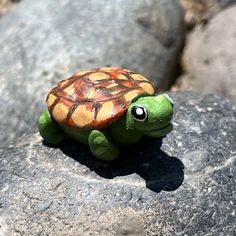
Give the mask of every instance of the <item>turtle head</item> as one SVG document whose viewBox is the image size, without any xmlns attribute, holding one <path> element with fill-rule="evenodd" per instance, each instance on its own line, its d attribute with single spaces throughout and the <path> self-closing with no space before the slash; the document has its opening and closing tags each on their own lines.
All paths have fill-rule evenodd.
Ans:
<svg viewBox="0 0 236 236">
<path fill-rule="evenodd" d="M 143 135 L 153 137 L 162 137 L 171 132 L 172 128 L 171 120 L 173 115 L 173 102 L 167 94 L 161 94 L 163 95 L 151 96 L 146 96 L 140 97 L 132 101 L 128 109 L 127 114 L 126 125 L 127 129 L 134 129 L 142 133 Z"/>
</svg>

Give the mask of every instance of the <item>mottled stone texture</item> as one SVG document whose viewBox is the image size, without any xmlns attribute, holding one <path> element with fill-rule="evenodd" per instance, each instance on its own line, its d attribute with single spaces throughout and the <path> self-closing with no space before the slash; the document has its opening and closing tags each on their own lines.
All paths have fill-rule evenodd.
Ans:
<svg viewBox="0 0 236 236">
<path fill-rule="evenodd" d="M 179 88 L 183 89 L 200 90 L 210 91 L 226 97 L 236 102 L 236 54 L 234 49 L 236 48 L 236 4 L 219 13 L 209 21 L 205 27 L 199 26 L 191 33 L 187 41 L 187 44 L 184 50 L 184 54 L 183 59 L 186 72 L 180 80 L 182 84 Z"/>
<path fill-rule="evenodd" d="M 15 9 L 3 17 L 0 22 L 0 46 L 1 50 L 0 57 L 0 105 L 1 109 L 0 120 L 0 144 L 8 143 L 24 133 L 36 132 L 36 124 L 39 113 L 44 107 L 46 94 L 55 83 L 79 70 L 95 68 L 103 66 L 119 66 L 134 70 L 150 78 L 155 86 L 165 90 L 170 84 L 178 61 L 178 57 L 181 50 L 184 33 L 183 13 L 178 0 L 134 0 L 116 0 L 112 1 L 100 0 L 82 0 L 78 1 L 66 0 L 55 1 L 51 0 L 24 0 L 17 5 Z"/>
<path fill-rule="evenodd" d="M 180 2 L 183 7 L 185 11 L 185 21 L 187 26 L 191 28 L 192 27 L 197 23 L 208 21 L 209 19 L 222 10 L 232 4 L 236 3 L 236 0 L 180 0 Z"/>
<path fill-rule="evenodd" d="M 216 96 L 189 92 L 184 93 L 170 94 L 175 103 L 174 131 L 162 140 L 144 139 L 137 145 L 123 151 L 122 158 L 111 164 L 96 161 L 92 157 L 87 148 L 75 143 L 68 143 L 58 148 L 49 147 L 44 144 L 38 134 L 29 136 L 18 141 L 14 145 L 0 149 L 1 162 L 0 167 L 0 204 L 1 208 L 0 233 L 6 235 L 130 235 L 235 235 L 236 231 L 235 219 L 236 189 L 234 177 L 236 173 L 236 108 L 228 101 Z"/>
</svg>

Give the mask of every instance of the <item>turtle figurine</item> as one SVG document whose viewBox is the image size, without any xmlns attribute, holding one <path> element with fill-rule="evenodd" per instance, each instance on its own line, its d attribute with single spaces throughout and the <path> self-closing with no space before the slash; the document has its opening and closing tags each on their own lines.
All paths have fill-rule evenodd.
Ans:
<svg viewBox="0 0 236 236">
<path fill-rule="evenodd" d="M 46 100 L 48 109 L 42 112 L 39 118 L 39 131 L 44 140 L 51 144 L 58 144 L 64 141 L 68 136 L 77 141 L 88 145 L 92 153 L 96 158 L 109 161 L 119 158 L 119 145 L 127 145 L 136 143 L 142 136 L 157 137 L 162 137 L 169 133 L 172 129 L 171 121 L 173 114 L 173 102 L 167 94 L 158 95 L 154 95 L 154 89 L 149 80 L 141 75 L 129 70 L 120 68 L 109 67 L 107 68 L 102 68 L 76 73 L 69 78 L 58 83 L 49 93 Z"/>
</svg>

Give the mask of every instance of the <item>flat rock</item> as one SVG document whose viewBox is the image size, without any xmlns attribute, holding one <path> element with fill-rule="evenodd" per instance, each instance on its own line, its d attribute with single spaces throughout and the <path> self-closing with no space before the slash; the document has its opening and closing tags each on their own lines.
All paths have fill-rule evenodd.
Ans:
<svg viewBox="0 0 236 236">
<path fill-rule="evenodd" d="M 236 5 L 231 7 L 230 7 L 218 14 L 204 27 L 198 26 L 188 39 L 183 58 L 186 71 L 186 73 L 182 78 L 182 84 L 181 89 L 201 90 L 210 91 L 226 97 L 236 102 L 236 60 L 236 56 L 234 48 L 236 48 Z"/>
<path fill-rule="evenodd" d="M 123 151 L 120 159 L 112 163 L 99 162 L 92 158 L 87 147 L 74 143 L 67 143 L 58 148 L 45 146 L 38 134 L 22 138 L 11 146 L 0 149 L 0 204 L 1 208 L 0 229 L 1 235 L 133 235 L 235 235 L 236 231 L 235 218 L 235 210 L 236 188 L 234 177 L 236 173 L 236 106 L 218 96 L 191 92 L 169 94 L 175 101 L 174 130 L 162 140 L 144 139 L 137 145 Z"/>
<path fill-rule="evenodd" d="M 0 120 L 0 144 L 8 143 L 24 133 L 36 132 L 36 124 L 38 116 L 45 105 L 45 97 L 50 88 L 59 81 L 79 70 L 83 70 L 105 66 L 119 66 L 134 70 L 150 78 L 155 86 L 160 89 L 165 89 L 170 85 L 178 60 L 184 35 L 184 28 L 183 13 L 178 0 L 148 0 L 144 1 L 140 0 L 90 1 L 83 0 L 77 1 L 66 0 L 56 1 L 41 0 L 37 1 L 25 0 L 18 4 L 16 8 L 2 18 L 0 22 L 0 46 L 1 50 L 0 59 L 0 105 L 1 109 Z"/>
</svg>

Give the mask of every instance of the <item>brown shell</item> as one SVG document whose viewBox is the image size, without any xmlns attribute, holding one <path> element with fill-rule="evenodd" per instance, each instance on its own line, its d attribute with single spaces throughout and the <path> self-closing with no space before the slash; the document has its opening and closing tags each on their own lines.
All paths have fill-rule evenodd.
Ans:
<svg viewBox="0 0 236 236">
<path fill-rule="evenodd" d="M 83 129 L 100 129 L 105 127 L 117 120 L 126 112 L 132 99 L 139 95 L 146 93 L 151 95 L 154 93 L 154 89 L 148 80 L 142 76 L 129 70 L 118 68 L 101 68 L 88 71 L 80 72 L 75 74 L 71 77 L 58 83 L 56 87 L 51 90 L 48 95 L 46 100 L 50 114 L 58 123 L 64 126 L 75 127 Z"/>
</svg>

